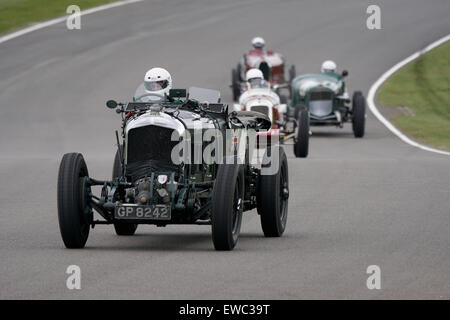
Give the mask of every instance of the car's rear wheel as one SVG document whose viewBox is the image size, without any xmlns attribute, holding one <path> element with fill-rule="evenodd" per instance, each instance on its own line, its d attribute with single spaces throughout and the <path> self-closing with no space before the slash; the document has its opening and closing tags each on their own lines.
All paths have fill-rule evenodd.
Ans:
<svg viewBox="0 0 450 320">
<path fill-rule="evenodd" d="M 303 109 L 298 112 L 297 121 L 297 134 L 294 140 L 294 153 L 296 157 L 307 157 L 309 149 L 309 112 L 305 109 Z"/>
<path fill-rule="evenodd" d="M 57 192 L 57 198 L 58 216 L 60 231 L 64 243 L 67 248 L 83 248 L 88 238 L 90 226 L 92 219 L 92 210 L 87 203 L 89 188 L 86 184 L 86 178 L 88 178 L 88 170 L 83 157 L 80 153 L 68 153 L 63 156 L 59 169 Z"/>
<path fill-rule="evenodd" d="M 352 125 L 353 131 L 355 138 L 360 138 L 364 136 L 365 132 L 365 116 L 366 102 L 364 97 L 360 91 L 356 91 L 353 96 L 352 103 L 353 104 L 352 109 Z"/>
<path fill-rule="evenodd" d="M 138 225 L 136 224 L 121 222 L 114 222 L 114 228 L 117 235 L 122 236 L 127 236 L 134 235 Z M 122 176 L 122 164 L 120 160 L 119 149 L 118 149 L 115 156 L 114 161 L 112 174 L 112 178 L 113 180 L 118 177 Z M 121 145 L 120 149 L 122 153 L 123 148 Z"/>
<path fill-rule="evenodd" d="M 233 98 L 234 101 L 238 101 L 240 94 L 240 82 L 239 78 L 240 76 L 237 69 L 232 69 L 232 85 L 231 83 Z"/>
<path fill-rule="evenodd" d="M 212 223 L 212 239 L 216 250 L 232 250 L 235 246 L 239 236 L 242 218 L 244 195 L 244 166 L 235 162 L 232 164 L 220 164 L 213 190 L 212 199 L 211 217 Z"/>
<path fill-rule="evenodd" d="M 278 163 L 272 161 L 270 165 L 277 165 L 277 168 L 272 168 L 272 174 L 265 174 L 263 169 L 259 178 L 259 184 L 257 196 L 257 211 L 260 216 L 262 229 L 266 237 L 280 237 L 285 230 L 287 220 L 288 208 L 289 188 L 288 169 L 287 158 L 283 148 L 279 146 L 272 146 L 270 149 L 270 157 L 278 156 Z M 265 160 L 263 160 L 264 166 L 269 166 L 267 159 L 269 150 L 269 147 L 264 156 Z"/>
</svg>

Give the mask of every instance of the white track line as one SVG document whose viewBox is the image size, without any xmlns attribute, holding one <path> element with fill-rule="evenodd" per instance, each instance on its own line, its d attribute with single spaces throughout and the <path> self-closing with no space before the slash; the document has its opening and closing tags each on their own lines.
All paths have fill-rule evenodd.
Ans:
<svg viewBox="0 0 450 320">
<path fill-rule="evenodd" d="M 0 44 L 7 41 L 21 36 L 37 30 L 53 25 L 66 21 L 66 20 L 69 15 L 57 18 L 40 23 L 34 25 L 23 29 L 16 32 L 11 33 L 4 36 L 0 37 Z M 142 0 L 123 0 L 125 1 L 120 1 L 107 4 L 91 8 L 80 12 L 81 15 L 86 15 L 100 11 L 129 4 L 144 1 Z"/>
<path fill-rule="evenodd" d="M 450 152 L 448 152 L 432 148 L 418 143 L 412 140 L 402 133 L 379 112 L 374 101 L 376 93 L 379 88 L 391 75 L 410 62 L 416 59 L 425 53 L 442 44 L 450 40 L 450 34 L 434 42 L 423 49 L 413 54 L 404 60 L 395 65 L 381 76 L 370 88 L 367 100 L 370 109 L 372 113 L 376 116 L 378 120 L 386 126 L 390 131 L 396 135 L 403 141 L 413 146 L 424 150 L 441 154 L 446 155 L 450 155 Z"/>
</svg>

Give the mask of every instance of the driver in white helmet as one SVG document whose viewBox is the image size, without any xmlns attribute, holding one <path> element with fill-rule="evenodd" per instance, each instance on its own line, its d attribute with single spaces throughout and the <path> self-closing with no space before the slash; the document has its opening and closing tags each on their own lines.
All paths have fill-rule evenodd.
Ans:
<svg viewBox="0 0 450 320">
<path fill-rule="evenodd" d="M 254 68 L 252 68 L 246 72 L 247 89 L 254 88 L 267 88 L 269 87 L 268 83 L 264 80 L 264 77 L 262 71 L 258 69 Z"/>
<path fill-rule="evenodd" d="M 252 39 L 252 45 L 254 49 L 258 49 L 262 50 L 264 48 L 265 44 L 265 40 L 261 37 L 256 37 Z"/>
<path fill-rule="evenodd" d="M 336 63 L 330 60 L 329 60 L 322 62 L 321 71 L 323 73 L 336 73 L 336 69 L 337 69 Z"/>
<path fill-rule="evenodd" d="M 323 62 L 321 68 L 321 72 L 329 76 L 336 78 L 337 80 L 341 80 L 343 77 L 343 75 L 337 73 L 337 68 L 336 63 L 330 60 L 326 60 L 328 61 Z M 339 91 L 339 95 L 340 94 L 342 98 L 347 99 L 348 95 L 345 88 L 345 84 L 343 82 L 342 85 Z"/>
<path fill-rule="evenodd" d="M 144 78 L 143 88 L 139 87 L 135 95 L 135 101 L 150 101 L 165 100 L 168 95 L 170 90 L 172 87 L 172 79 L 170 74 L 167 70 L 163 68 L 155 67 L 147 71 Z"/>
<path fill-rule="evenodd" d="M 342 75 L 337 73 L 337 68 L 336 63 L 330 60 L 326 60 L 328 61 L 323 62 L 321 68 L 321 72 L 328 75 L 340 80 L 342 79 Z"/>
</svg>

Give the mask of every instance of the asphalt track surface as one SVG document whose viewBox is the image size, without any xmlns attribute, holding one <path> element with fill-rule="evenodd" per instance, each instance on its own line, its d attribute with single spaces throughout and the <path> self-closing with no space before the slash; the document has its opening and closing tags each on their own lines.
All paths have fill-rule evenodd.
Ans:
<svg viewBox="0 0 450 320">
<path fill-rule="evenodd" d="M 82 29 L 70 31 L 61 23 L 0 44 L 0 298 L 81 299 L 111 298 L 192 299 L 269 298 L 273 299 L 324 298 L 428 298 L 435 299 L 450 298 L 450 157 L 420 150 L 403 143 L 368 113 L 366 135 L 362 140 L 353 138 L 350 124 L 341 130 L 335 128 L 315 129 L 310 142 L 310 157 L 297 160 L 288 147 L 291 194 L 287 229 L 283 238 L 267 239 L 263 237 L 256 210 L 245 214 L 238 246 L 231 252 L 214 252 L 209 226 L 140 226 L 135 237 L 118 237 L 111 226 L 96 226 L 83 250 L 65 250 L 59 234 L 56 207 L 56 184 L 59 161 L 65 152 L 83 152 L 92 176 L 105 179 L 110 176 L 115 148 L 114 131 L 119 125 L 118 116 L 104 107 L 106 99 L 128 100 L 148 68 L 162 65 L 170 70 L 176 87 L 201 86 L 221 89 L 225 101 L 230 101 L 230 71 L 255 35 L 264 36 L 270 48 L 283 52 L 290 63 L 296 64 L 298 73 L 317 72 L 323 60 L 330 58 L 349 71 L 348 86 L 351 91 L 361 89 L 366 94 L 371 84 L 386 70 L 399 61 L 450 32 L 450 6 L 447 0 L 420 1 L 414 0 L 378 1 L 382 11 L 382 30 L 370 31 L 366 27 L 368 1 L 198 1 L 147 1 L 99 12 L 82 18 Z M 67 290 L 65 269 L 72 264 L 80 265 L 82 272 L 82 290 Z M 366 268 L 370 265 L 381 266 L 382 290 L 368 290 Z"/>
</svg>

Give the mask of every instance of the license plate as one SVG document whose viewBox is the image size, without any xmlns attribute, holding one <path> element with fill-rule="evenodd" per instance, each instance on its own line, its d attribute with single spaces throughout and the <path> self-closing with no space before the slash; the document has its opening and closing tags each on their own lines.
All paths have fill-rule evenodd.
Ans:
<svg viewBox="0 0 450 320">
<path fill-rule="evenodd" d="M 157 220 L 171 220 L 171 213 L 170 206 L 164 205 L 144 205 L 124 204 L 115 207 L 115 219 L 134 219 Z"/>
</svg>

